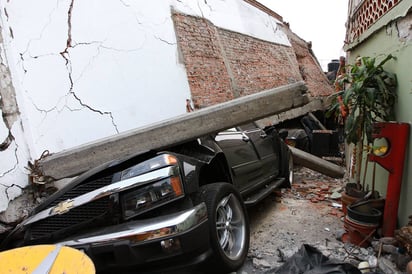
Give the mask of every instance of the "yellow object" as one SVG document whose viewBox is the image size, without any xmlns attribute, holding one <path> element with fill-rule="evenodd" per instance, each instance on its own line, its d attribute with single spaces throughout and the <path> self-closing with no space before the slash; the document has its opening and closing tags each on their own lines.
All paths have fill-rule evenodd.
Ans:
<svg viewBox="0 0 412 274">
<path fill-rule="evenodd" d="M 72 274 L 76 273 L 87 274 L 91 274 L 95 273 L 95 268 L 91 259 L 84 253 L 76 249 L 64 246 L 56 245 L 37 245 L 18 248 L 2 252 L 0 252 L 0 273 L 8 273 L 35 274 L 39 273 L 62 274 Z"/>
<path fill-rule="evenodd" d="M 378 146 L 380 147 L 376 147 L 373 149 L 373 153 L 378 156 L 382 156 L 386 154 L 388 151 L 388 146 Z"/>
</svg>

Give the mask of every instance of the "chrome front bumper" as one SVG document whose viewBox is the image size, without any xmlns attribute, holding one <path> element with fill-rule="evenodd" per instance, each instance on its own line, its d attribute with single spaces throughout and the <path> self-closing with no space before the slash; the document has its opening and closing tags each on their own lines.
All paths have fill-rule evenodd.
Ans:
<svg viewBox="0 0 412 274">
<path fill-rule="evenodd" d="M 199 226 L 207 221 L 207 211 L 205 203 L 201 203 L 193 208 L 173 214 L 140 221 L 133 221 L 126 223 L 101 229 L 92 233 L 79 236 L 59 243 L 66 246 L 79 247 L 87 245 L 94 247 L 113 244 L 120 241 L 129 241 L 131 245 L 138 245 L 157 240 L 166 239 L 183 234 Z"/>
</svg>

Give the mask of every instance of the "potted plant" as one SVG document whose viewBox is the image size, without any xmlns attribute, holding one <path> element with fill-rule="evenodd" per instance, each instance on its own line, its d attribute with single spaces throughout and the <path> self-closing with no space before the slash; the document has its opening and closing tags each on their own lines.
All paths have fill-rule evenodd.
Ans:
<svg viewBox="0 0 412 274">
<path fill-rule="evenodd" d="M 354 165 L 351 169 L 351 177 L 355 180 L 350 185 L 358 190 L 364 190 L 365 185 L 360 185 L 361 177 L 361 168 L 363 159 L 362 154 L 371 152 L 373 139 L 372 136 L 373 124 L 378 121 L 389 121 L 394 119 L 394 112 L 393 107 L 396 100 L 395 90 L 397 86 L 397 82 L 396 75 L 383 69 L 383 65 L 388 61 L 396 58 L 392 55 L 387 55 L 381 62 L 377 63 L 376 58 L 366 57 L 359 57 L 354 65 L 347 65 L 335 83 L 337 90 L 328 113 L 337 113 L 344 121 L 344 131 L 347 144 L 353 144 L 353 161 Z M 366 176 L 367 161 L 366 163 L 364 173 Z"/>
</svg>

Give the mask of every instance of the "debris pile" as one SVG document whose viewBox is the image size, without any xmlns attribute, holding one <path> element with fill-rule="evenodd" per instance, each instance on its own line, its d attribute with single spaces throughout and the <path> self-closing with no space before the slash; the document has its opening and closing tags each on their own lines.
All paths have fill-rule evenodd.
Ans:
<svg viewBox="0 0 412 274">
<path fill-rule="evenodd" d="M 407 253 L 411 256 L 412 256 L 412 216 L 409 216 L 410 220 L 407 226 L 405 226 L 395 231 L 395 237 L 400 244 L 405 248 Z"/>
<path fill-rule="evenodd" d="M 343 189 L 342 184 L 342 180 L 336 179 L 332 179 L 307 169 L 300 169 L 299 174 L 298 175 L 304 178 L 300 181 L 295 183 L 291 189 L 285 189 L 283 193 L 283 198 L 289 198 L 309 200 L 311 203 L 315 203 L 325 202 L 319 206 L 326 206 L 329 208 L 328 213 L 329 214 L 336 216 L 340 218 L 344 216 L 343 212 L 341 210 L 342 206 L 340 202 L 341 197 L 341 193 Z M 312 177 L 317 175 L 318 177 L 315 179 Z"/>
<path fill-rule="evenodd" d="M 265 200 L 259 205 L 249 211 L 251 226 L 251 239 L 249 255 L 245 264 L 237 273 L 241 274 L 254 273 L 275 273 L 290 258 L 298 252 L 302 245 L 309 245 L 318 250 L 325 256 L 336 261 L 353 265 L 365 272 L 384 273 L 400 273 L 406 270 L 406 264 L 410 261 L 410 257 L 401 246 L 407 246 L 412 247 L 412 241 L 410 235 L 412 231 L 412 227 L 400 229 L 398 235 L 408 234 L 409 241 L 403 239 L 402 245 L 400 239 L 390 238 L 372 239 L 370 245 L 361 247 L 348 242 L 342 242 L 342 237 L 345 233 L 344 220 L 345 215 L 342 211 L 341 194 L 346 183 L 346 179 L 333 179 L 303 167 L 296 167 L 295 172 L 295 180 L 291 189 L 283 189 Z"/>
</svg>

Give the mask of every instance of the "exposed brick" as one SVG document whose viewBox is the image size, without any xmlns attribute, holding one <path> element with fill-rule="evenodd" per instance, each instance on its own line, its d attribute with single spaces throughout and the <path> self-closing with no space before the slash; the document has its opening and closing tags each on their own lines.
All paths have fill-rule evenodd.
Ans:
<svg viewBox="0 0 412 274">
<path fill-rule="evenodd" d="M 286 32 L 294 50 L 299 65 L 299 69 L 307 85 L 311 97 L 317 97 L 328 96 L 335 92 L 334 91 L 330 83 L 313 53 L 311 47 L 311 43 L 306 42 L 291 31 L 287 27 L 284 32 Z"/>
<path fill-rule="evenodd" d="M 285 29 L 292 43 L 292 47 L 282 45 L 261 40 L 250 36 L 216 27 L 211 22 L 204 18 L 175 13 L 173 17 L 178 43 L 184 62 L 195 107 L 204 107 L 223 102 L 231 99 L 299 81 L 306 80 L 311 96 L 330 95 L 333 91 L 315 58 L 312 54 L 307 43 L 292 33 L 289 29 Z"/>
</svg>

